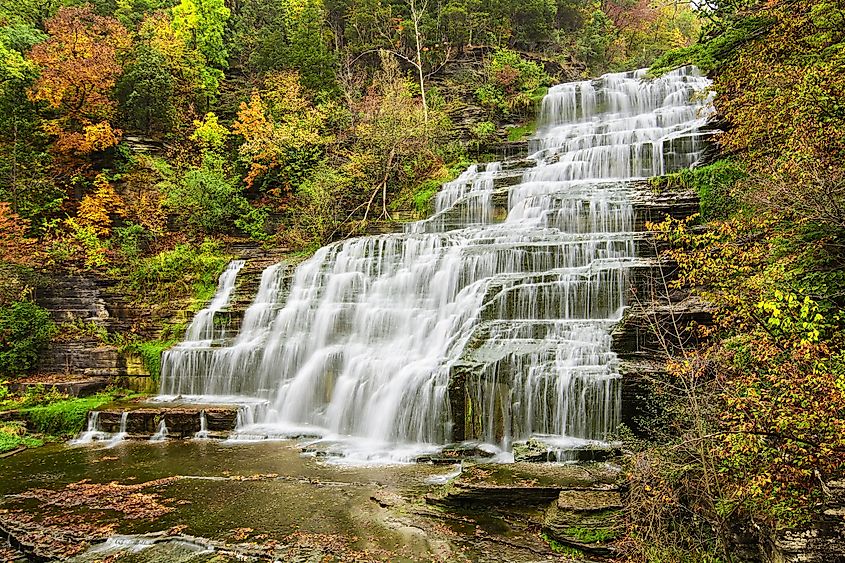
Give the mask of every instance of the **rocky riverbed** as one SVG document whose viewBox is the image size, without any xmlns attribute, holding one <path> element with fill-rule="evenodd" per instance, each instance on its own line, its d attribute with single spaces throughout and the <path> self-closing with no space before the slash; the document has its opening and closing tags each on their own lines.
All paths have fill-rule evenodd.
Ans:
<svg viewBox="0 0 845 563">
<path fill-rule="evenodd" d="M 387 466 L 342 465 L 333 460 L 303 454 L 301 444 L 277 442 L 242 444 L 205 440 L 152 443 L 127 441 L 113 448 L 53 446 L 25 452 L 0 461 L 0 487 L 4 494 L 0 508 L 0 529 L 9 542 L 0 557 L 9 560 L 138 561 L 503 561 L 555 561 L 598 557 L 612 549 L 613 514 L 619 499 L 615 487 L 619 471 L 610 464 L 564 464 L 454 465 L 414 464 Z M 578 545 L 589 534 L 576 518 L 588 513 L 573 509 L 573 498 L 602 491 L 601 541 Z"/>
</svg>

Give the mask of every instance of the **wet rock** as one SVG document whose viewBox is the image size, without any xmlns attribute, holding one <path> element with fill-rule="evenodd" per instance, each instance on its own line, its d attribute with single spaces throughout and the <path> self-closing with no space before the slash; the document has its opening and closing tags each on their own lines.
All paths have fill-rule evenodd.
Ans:
<svg viewBox="0 0 845 563">
<path fill-rule="evenodd" d="M 168 433 L 168 438 L 192 438 L 201 428 L 201 412 L 205 412 L 208 431 L 220 435 L 227 434 L 233 430 L 236 424 L 238 407 L 205 406 L 199 407 L 160 408 L 139 408 L 127 411 L 126 430 L 132 438 L 143 438 L 150 437 L 158 431 L 160 422 L 164 420 Z M 100 412 L 98 422 L 100 430 L 114 434 L 119 431 L 123 414 L 127 409 L 106 409 Z"/>
<path fill-rule="evenodd" d="M 458 476 L 439 490 L 426 496 L 426 502 L 436 505 L 459 507 L 488 506 L 543 506 L 557 499 L 562 491 L 572 488 L 594 488 L 598 490 L 614 487 L 619 474 L 619 469 L 609 464 L 553 465 L 541 465 L 526 463 L 480 465 L 467 468 Z"/>
<path fill-rule="evenodd" d="M 526 442 L 514 444 L 513 449 L 514 462 L 542 462 L 551 461 L 551 452 L 549 447 L 545 444 L 535 439 L 531 439 Z"/>
<path fill-rule="evenodd" d="M 571 489 L 562 491 L 557 499 L 547 510 L 543 527 L 548 537 L 563 544 L 597 556 L 610 556 L 616 553 L 612 543 L 622 528 L 622 503 L 620 493 L 615 490 L 579 490 Z"/>
<path fill-rule="evenodd" d="M 416 458 L 416 462 L 421 463 L 446 464 L 450 465 L 460 460 L 471 459 L 487 459 L 492 457 L 494 453 L 479 446 L 472 443 L 466 444 L 456 444 L 448 445 L 441 449 L 439 453 L 421 455 Z"/>
<path fill-rule="evenodd" d="M 602 462 L 620 454 L 618 449 L 605 444 L 590 444 L 574 446 L 569 448 L 554 447 L 536 438 L 532 438 L 523 443 L 514 443 L 513 448 L 514 461 L 535 463 L 568 461 L 589 462 Z"/>
</svg>

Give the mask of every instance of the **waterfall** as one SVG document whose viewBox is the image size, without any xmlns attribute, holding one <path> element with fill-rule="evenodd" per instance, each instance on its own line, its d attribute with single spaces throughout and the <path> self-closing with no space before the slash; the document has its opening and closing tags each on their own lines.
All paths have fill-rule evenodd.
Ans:
<svg viewBox="0 0 845 563">
<path fill-rule="evenodd" d="M 128 434 L 127 429 L 127 425 L 128 421 L 129 411 L 124 411 L 121 415 L 119 428 L 117 433 L 112 436 L 108 441 L 107 447 L 113 447 L 125 440 Z"/>
<path fill-rule="evenodd" d="M 168 429 L 165 422 L 164 418 L 162 418 L 158 426 L 157 431 L 150 439 L 151 442 L 162 442 L 166 440 L 168 436 Z"/>
<path fill-rule="evenodd" d="M 77 445 L 90 444 L 96 441 L 101 441 L 109 438 L 109 434 L 100 429 L 99 420 L 100 411 L 93 410 L 88 413 L 86 430 L 82 431 L 77 438 L 68 442 L 72 445 Z"/>
<path fill-rule="evenodd" d="M 643 70 L 553 87 L 544 100 L 530 159 L 473 166 L 438 193 L 433 217 L 407 226 L 404 233 L 363 237 L 327 245 L 295 270 L 287 292 L 282 292 L 281 265 L 265 270 L 258 295 L 231 343 L 182 345 L 164 355 L 161 394 L 207 402 L 237 400 L 255 405 L 238 416 L 240 436 L 259 437 L 312 434 L 359 445 L 365 452 L 409 452 L 464 439 L 493 444 L 507 452 L 515 442 L 538 437 L 564 448 L 607 439 L 619 422 L 621 398 L 617 360 L 611 348 L 610 332 L 625 311 L 630 266 L 636 262 L 630 181 L 694 165 L 704 150 L 704 134 L 698 131 L 708 120 L 707 78 L 689 67 L 646 82 Z"/>
<path fill-rule="evenodd" d="M 205 410 L 200 410 L 200 430 L 194 435 L 194 439 L 208 439 L 209 435 L 207 422 L 207 418 Z"/>
<path fill-rule="evenodd" d="M 197 313 L 187 328 L 184 341 L 180 346 L 201 346 L 210 342 L 217 338 L 225 338 L 225 333 L 216 332 L 214 320 L 215 314 L 225 309 L 228 305 L 235 286 L 235 282 L 238 274 L 245 264 L 242 259 L 230 262 L 219 278 L 216 293 L 208 306 Z"/>
</svg>

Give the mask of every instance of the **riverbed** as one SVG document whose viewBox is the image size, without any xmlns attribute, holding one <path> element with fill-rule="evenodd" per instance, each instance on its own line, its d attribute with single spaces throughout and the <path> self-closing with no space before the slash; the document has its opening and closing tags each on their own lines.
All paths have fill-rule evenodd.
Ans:
<svg viewBox="0 0 845 563">
<path fill-rule="evenodd" d="M 461 465 L 410 464 L 383 466 L 343 466 L 330 459 L 303 454 L 295 442 L 266 442 L 239 444 L 210 440 L 158 442 L 127 441 L 112 448 L 55 445 L 29 450 L 0 461 L 0 489 L 5 493 L 0 510 L 0 524 L 13 543 L 31 557 L 68 558 L 78 561 L 109 561 L 119 554 L 121 561 L 222 561 L 235 560 L 340 561 L 545 561 L 559 558 L 540 536 L 541 513 L 528 507 L 512 507 L 506 512 L 477 507 L 443 507 L 427 501 L 426 497 L 439 494 L 458 473 Z M 555 473 L 554 464 L 534 464 L 535 470 Z M 490 473 L 475 466 L 480 475 Z"/>
</svg>

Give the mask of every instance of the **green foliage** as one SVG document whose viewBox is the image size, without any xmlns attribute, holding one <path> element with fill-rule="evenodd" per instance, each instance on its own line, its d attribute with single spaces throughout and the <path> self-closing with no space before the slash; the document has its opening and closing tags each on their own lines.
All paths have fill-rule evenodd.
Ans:
<svg viewBox="0 0 845 563">
<path fill-rule="evenodd" d="M 165 181 L 158 186 L 166 195 L 165 205 L 183 226 L 196 233 L 219 233 L 232 232 L 236 226 L 261 239 L 266 216 L 262 211 L 253 210 L 236 181 L 229 176 L 224 169 L 222 160 L 214 156 L 207 155 L 201 167 L 188 170 L 183 176 L 175 181 Z"/>
<path fill-rule="evenodd" d="M 673 69 L 690 64 L 694 65 L 706 71 L 716 70 L 726 64 L 735 57 L 741 47 L 764 33 L 775 21 L 770 17 L 759 15 L 753 15 L 748 17 L 730 18 L 718 33 L 713 34 L 708 40 L 668 51 L 654 61 L 648 73 L 652 76 L 659 76 Z"/>
<path fill-rule="evenodd" d="M 76 435 L 85 427 L 88 412 L 96 409 L 115 400 L 115 393 L 103 393 L 88 397 L 62 400 L 45 405 L 25 408 L 20 411 L 32 424 L 33 428 L 40 433 L 54 436 L 65 437 Z"/>
<path fill-rule="evenodd" d="M 42 440 L 26 436 L 26 431 L 23 425 L 14 423 L 0 423 L 0 454 L 17 449 L 23 446 L 29 448 L 38 447 L 44 444 Z"/>
<path fill-rule="evenodd" d="M 486 83 L 477 90 L 476 94 L 481 104 L 493 110 L 505 115 L 530 113 L 537 99 L 542 88 L 549 85 L 550 79 L 540 64 L 523 58 L 516 52 L 505 49 L 497 49 L 485 66 Z"/>
<path fill-rule="evenodd" d="M 24 374 L 35 366 L 40 351 L 49 341 L 54 331 L 54 326 L 47 311 L 30 301 L 17 301 L 0 307 L 0 376 L 16 376 Z"/>
<path fill-rule="evenodd" d="M 295 70 L 299 73 L 303 85 L 310 91 L 334 92 L 336 87 L 334 70 L 337 62 L 337 57 L 329 48 L 330 35 L 326 26 L 323 2 L 316 0 L 281 0 L 281 4 L 278 24 L 267 29 L 256 57 L 259 68 L 266 71 L 277 70 Z"/>
<path fill-rule="evenodd" d="M 207 302 L 213 295 L 216 287 L 217 279 L 229 261 L 229 257 L 223 254 L 221 246 L 217 242 L 206 241 L 198 247 L 186 244 L 177 245 L 174 249 L 138 261 L 130 271 L 128 279 L 129 289 L 143 299 L 194 297 L 197 305 Z"/>
<path fill-rule="evenodd" d="M 165 341 L 157 340 L 159 341 L 136 342 L 127 346 L 127 351 L 136 353 L 141 359 L 144 366 L 149 372 L 154 381 L 160 381 L 162 364 L 162 355 L 164 351 L 177 344 L 180 340 L 169 340 Z"/>
<path fill-rule="evenodd" d="M 114 237 L 124 256 L 131 260 L 137 260 L 141 255 L 147 242 L 152 238 L 150 233 L 141 225 L 129 222 L 123 226 L 114 228 Z"/>
<path fill-rule="evenodd" d="M 118 98 L 121 104 L 121 112 L 128 126 L 133 129 L 140 130 L 146 133 L 167 131 L 174 122 L 176 109 L 173 100 L 175 89 L 175 81 L 170 73 L 166 57 L 146 43 L 139 43 L 134 48 L 129 58 L 131 62 L 127 64 L 117 86 Z"/>
<path fill-rule="evenodd" d="M 576 48 L 579 58 L 587 63 L 590 68 L 604 70 L 608 68 L 612 59 L 610 51 L 615 39 L 615 28 L 612 21 L 603 10 L 597 9 L 592 12 L 576 43 Z"/>
<path fill-rule="evenodd" d="M 618 536 L 618 532 L 611 528 L 586 528 L 577 527 L 573 528 L 569 528 L 565 530 L 565 535 L 573 538 L 577 541 L 583 543 L 602 543 L 610 541 L 614 539 Z"/>
<path fill-rule="evenodd" d="M 531 136 L 535 133 L 537 128 L 536 123 L 532 121 L 523 125 L 512 127 L 508 129 L 508 141 L 513 142 L 524 140 Z"/>
<path fill-rule="evenodd" d="M 326 166 L 319 166 L 313 174 L 300 185 L 291 208 L 294 230 L 291 234 L 297 246 L 304 247 L 314 244 L 324 244 L 330 241 L 343 220 L 343 210 L 341 206 L 345 192 L 352 186 L 348 177 Z"/>
<path fill-rule="evenodd" d="M 556 540 L 545 533 L 542 533 L 541 536 L 548 544 L 551 550 L 555 553 L 574 558 L 582 558 L 584 554 L 581 550 L 571 547 Z"/>
<path fill-rule="evenodd" d="M 746 178 L 747 174 L 741 164 L 735 160 L 723 159 L 709 165 L 691 169 L 685 169 L 667 176 L 651 179 L 652 185 L 671 189 L 675 187 L 693 190 L 699 194 L 702 217 L 707 220 L 716 219 L 726 219 L 741 208 L 735 192 L 737 183 Z"/>
<path fill-rule="evenodd" d="M 173 26 L 183 37 L 203 55 L 207 64 L 217 69 L 228 67 L 228 54 L 224 41 L 225 26 L 230 16 L 230 10 L 226 8 L 224 0 L 181 0 L 179 4 L 173 8 Z"/>
</svg>

